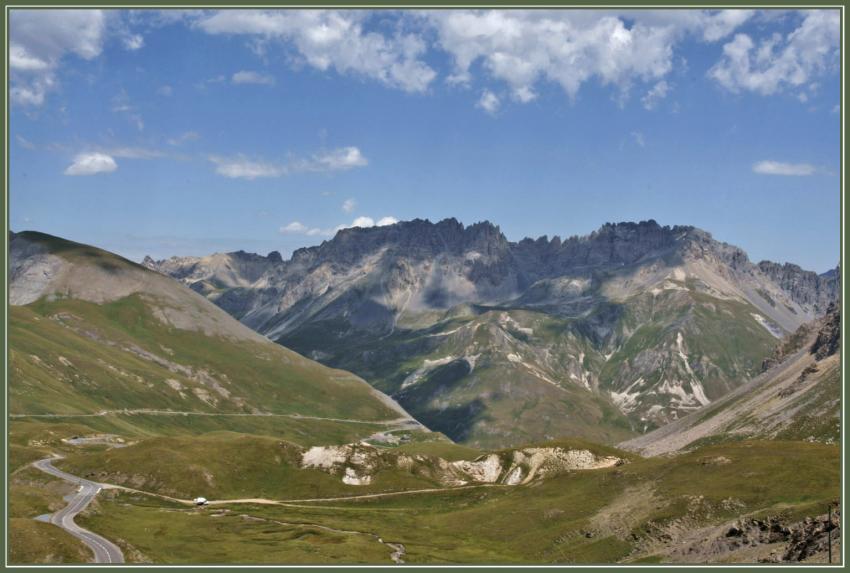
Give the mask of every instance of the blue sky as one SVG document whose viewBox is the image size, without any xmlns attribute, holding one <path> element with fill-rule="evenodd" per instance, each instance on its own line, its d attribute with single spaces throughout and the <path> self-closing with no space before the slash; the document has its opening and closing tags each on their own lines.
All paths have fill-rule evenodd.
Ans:
<svg viewBox="0 0 850 573">
<path fill-rule="evenodd" d="M 238 250 L 284 253 L 328 239 L 341 226 L 391 223 L 396 220 L 454 217 L 467 224 L 486 219 L 499 225 L 508 238 L 583 235 L 608 222 L 654 218 L 662 224 L 693 224 L 745 249 L 753 260 L 791 261 L 821 273 L 838 263 L 840 242 L 840 88 L 838 11 L 454 11 L 448 12 L 290 11 L 156 12 L 78 11 L 12 11 L 10 26 L 10 222 L 13 230 L 35 229 L 108 248 L 134 259 Z"/>
</svg>

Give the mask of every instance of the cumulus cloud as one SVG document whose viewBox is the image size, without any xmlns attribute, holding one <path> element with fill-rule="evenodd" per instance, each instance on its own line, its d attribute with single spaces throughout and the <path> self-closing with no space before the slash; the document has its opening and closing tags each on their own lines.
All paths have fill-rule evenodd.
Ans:
<svg viewBox="0 0 850 573">
<path fill-rule="evenodd" d="M 363 22 L 371 13 L 364 11 L 305 10 L 223 10 L 205 14 L 194 23 L 198 28 L 209 34 L 238 35 L 248 37 L 255 52 L 263 53 L 267 43 L 279 42 L 294 50 L 298 59 L 310 66 L 323 71 L 332 69 L 341 74 L 350 74 L 375 79 L 387 85 L 411 92 L 423 92 L 437 74 L 420 59 L 427 49 L 426 43 L 419 35 L 401 33 L 385 34 L 364 30 Z"/>
<path fill-rule="evenodd" d="M 737 34 L 734 39 L 723 46 L 723 55 L 720 61 L 709 70 L 708 75 L 724 88 L 734 93 L 745 91 L 769 95 L 788 89 L 811 87 L 818 76 L 837 66 L 840 60 L 839 44 L 840 40 L 840 12 L 836 10 L 807 10 L 800 26 L 784 37 L 777 33 L 758 42 L 745 33 Z"/>
<path fill-rule="evenodd" d="M 111 156 L 100 152 L 79 153 L 74 159 L 72 164 L 65 169 L 64 174 L 74 176 L 113 172 L 117 169 L 117 164 Z"/>
<path fill-rule="evenodd" d="M 356 202 L 353 198 L 349 198 L 344 201 L 342 205 L 342 210 L 347 213 L 351 213 L 356 207 Z"/>
<path fill-rule="evenodd" d="M 501 103 L 498 96 L 489 90 L 484 90 L 475 107 L 482 109 L 493 116 L 499 109 Z"/>
<path fill-rule="evenodd" d="M 570 98 L 575 98 L 583 84 L 591 80 L 615 87 L 622 100 L 634 84 L 657 85 L 673 68 L 673 49 L 687 34 L 706 42 L 717 42 L 727 37 L 758 14 L 752 10 L 737 9 L 719 10 L 434 10 L 408 13 L 396 12 L 396 26 L 372 25 L 388 16 L 385 11 L 294 10 L 230 10 L 201 12 L 192 25 L 209 34 L 244 36 L 253 51 L 265 57 L 271 43 L 283 44 L 296 61 L 324 71 L 328 70 L 370 78 L 410 92 L 424 92 L 437 75 L 426 61 L 429 50 L 436 47 L 448 54 L 454 67 L 446 81 L 469 86 L 478 64 L 490 78 L 507 83 L 510 98 L 526 104 L 536 98 L 536 83 L 546 81 L 560 85 Z"/>
<path fill-rule="evenodd" d="M 334 228 L 323 229 L 318 227 L 310 227 L 297 220 L 279 228 L 279 233 L 287 235 L 318 236 L 329 237 L 334 235 L 341 230 L 358 227 L 362 228 L 379 227 L 391 225 L 398 223 L 398 219 L 392 216 L 385 216 L 376 221 L 372 217 L 364 216 L 359 216 L 350 223 L 338 225 Z"/>
<path fill-rule="evenodd" d="M 253 71 L 243 70 L 232 74 L 231 81 L 234 85 L 235 84 L 275 85 L 275 78 L 271 75 Z"/>
<path fill-rule="evenodd" d="M 588 11 L 453 10 L 433 13 L 429 17 L 437 32 L 440 47 L 451 55 L 455 69 L 449 79 L 452 83 L 469 84 L 474 66 L 478 61 L 491 77 L 506 82 L 515 100 L 528 101 L 533 98 L 535 84 L 543 79 L 558 84 L 571 98 L 575 98 L 581 86 L 590 79 L 595 79 L 604 85 L 614 85 L 623 93 L 635 82 L 657 81 L 672 70 L 673 44 L 678 30 L 670 25 L 646 25 L 638 20 L 628 26 L 624 20 L 613 14 Z"/>
<path fill-rule="evenodd" d="M 727 9 L 712 13 L 705 12 L 701 13 L 701 21 L 698 25 L 702 30 L 703 39 L 710 42 L 718 41 L 726 37 L 742 25 L 751 19 L 755 14 L 755 10 L 741 9 Z"/>
<path fill-rule="evenodd" d="M 287 225 L 280 228 L 280 232 L 285 234 L 296 233 L 301 233 L 307 230 L 307 227 L 299 221 L 293 221 Z"/>
<path fill-rule="evenodd" d="M 365 216 L 360 216 L 355 219 L 351 224 L 344 228 L 363 227 L 363 228 L 375 226 L 375 221 L 371 217 Z"/>
<path fill-rule="evenodd" d="M 791 176 L 809 176 L 815 174 L 817 170 L 813 165 L 806 163 L 786 163 L 769 160 L 764 160 L 754 164 L 752 168 L 754 173 L 766 175 Z"/>
<path fill-rule="evenodd" d="M 349 146 L 316 155 L 304 165 L 305 170 L 320 171 L 328 171 L 345 170 L 368 165 L 368 160 L 357 147 Z"/>
<path fill-rule="evenodd" d="M 376 222 L 372 217 L 364 216 L 359 216 L 352 223 L 340 225 L 334 229 L 337 231 L 349 228 L 356 228 L 354 227 L 366 228 L 378 226 L 378 227 L 392 225 L 398 222 L 398 219 L 392 216 L 386 216 L 381 218 Z"/>
<path fill-rule="evenodd" d="M 59 9 L 43 10 L 11 9 L 9 13 L 9 36 L 10 98 L 13 103 L 26 106 L 39 106 L 44 103 L 47 93 L 57 85 L 56 71 L 64 57 L 71 54 L 84 59 L 93 59 L 101 53 L 105 36 L 106 18 L 102 10 Z"/>
</svg>

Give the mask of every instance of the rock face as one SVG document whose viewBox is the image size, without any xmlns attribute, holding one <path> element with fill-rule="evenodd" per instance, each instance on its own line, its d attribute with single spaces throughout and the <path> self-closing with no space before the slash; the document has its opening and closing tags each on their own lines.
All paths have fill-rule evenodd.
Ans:
<svg viewBox="0 0 850 573">
<path fill-rule="evenodd" d="M 817 336 L 811 348 L 811 351 L 819 361 L 840 351 L 840 338 L 841 326 L 840 305 L 835 303 L 830 303 L 825 316 L 821 319 Z"/>
<path fill-rule="evenodd" d="M 59 274 L 63 267 L 63 262 L 61 258 L 50 253 L 48 249 L 38 242 L 28 241 L 25 235 L 10 233 L 10 251 L 9 270 L 10 274 L 9 301 L 11 305 L 22 305 L 31 303 L 40 298 L 47 289 L 54 278 Z"/>
<path fill-rule="evenodd" d="M 837 299 L 839 295 L 839 282 L 840 272 L 838 268 L 820 275 L 810 271 L 805 271 L 796 265 L 788 263 L 782 265 L 768 261 L 763 261 L 758 264 L 758 268 L 782 288 L 796 302 L 813 310 L 816 315 L 825 313 L 829 304 Z"/>
<path fill-rule="evenodd" d="M 364 443 L 337 446 L 315 446 L 303 452 L 301 468 L 317 469 L 339 476 L 342 482 L 349 485 L 369 485 L 381 471 L 401 469 L 416 475 L 427 477 L 444 486 L 461 486 L 473 483 L 515 485 L 570 471 L 603 469 L 626 463 L 626 459 L 611 455 L 599 455 L 587 449 L 558 447 L 532 447 L 485 454 L 473 460 L 448 461 L 435 456 L 398 454 L 390 450 L 383 450 Z"/>
<path fill-rule="evenodd" d="M 759 372 L 764 359 L 770 356 L 778 339 L 824 312 L 839 290 L 835 273 L 818 276 L 793 265 L 753 264 L 741 249 L 715 240 L 709 233 L 690 226 L 662 226 L 654 222 L 606 224 L 586 237 L 509 240 L 489 221 L 466 226 L 451 218 L 435 223 L 417 220 L 381 227 L 345 229 L 319 246 L 296 250 L 290 260 L 237 253 L 146 262 L 149 267 L 183 281 L 256 331 L 326 364 L 351 370 L 392 396 L 425 424 L 459 441 L 486 447 L 506 446 L 567 434 L 610 442 L 666 424 L 716 400 Z"/>
</svg>

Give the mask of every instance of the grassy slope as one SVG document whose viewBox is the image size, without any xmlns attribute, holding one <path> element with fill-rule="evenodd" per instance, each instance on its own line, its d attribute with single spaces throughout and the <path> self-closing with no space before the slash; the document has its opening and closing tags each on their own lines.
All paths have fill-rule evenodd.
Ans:
<svg viewBox="0 0 850 573">
<path fill-rule="evenodd" d="M 11 366 L 10 410 L 13 414 L 32 413 L 94 413 L 100 410 L 147 408 L 217 412 L 250 412 L 253 408 L 269 412 L 371 420 L 391 419 L 399 416 L 377 400 L 366 386 L 353 380 L 347 373 L 330 370 L 275 345 L 225 339 L 169 327 L 154 317 L 147 304 L 137 294 L 102 306 L 77 300 L 41 301 L 27 307 L 13 307 L 10 314 Z M 203 382 L 206 375 L 213 378 L 232 396 L 226 397 Z M 165 380 L 176 380 L 182 388 L 182 393 L 169 385 Z M 210 398 L 205 401 L 192 392 L 196 389 Z"/>
<path fill-rule="evenodd" d="M 445 487 L 425 470 L 436 466 L 441 462 L 436 458 L 474 460 L 483 453 L 479 450 L 440 441 L 412 443 L 393 448 L 378 448 L 386 455 L 373 475 L 372 483 L 363 487 L 343 484 L 340 477 L 315 469 L 299 469 L 304 448 L 278 438 L 253 436 L 228 432 L 216 432 L 202 435 L 147 439 L 137 444 L 115 449 L 94 448 L 66 449 L 67 457 L 56 464 L 64 470 L 93 480 L 116 484 L 184 499 L 202 495 L 211 499 L 255 498 L 290 499 L 345 496 L 440 487 Z M 542 444 L 570 449 L 587 449 L 598 455 L 630 456 L 616 449 L 579 440 L 559 440 Z M 401 454 L 425 458 L 425 468 L 399 469 L 396 465 L 396 457 Z M 508 465 L 511 450 L 499 451 Z"/>
<path fill-rule="evenodd" d="M 302 554 L 300 546 L 283 543 L 294 535 L 290 527 L 270 524 L 259 534 L 257 530 L 246 531 L 238 544 L 230 533 L 244 529 L 244 515 L 372 533 L 405 545 L 408 563 L 452 563 L 611 562 L 629 558 L 636 541 L 663 526 L 685 518 L 696 524 L 722 523 L 743 513 L 800 516 L 817 512 L 839 493 L 839 449 L 833 446 L 795 442 L 744 442 L 714 446 L 674 458 L 636 459 L 623 467 L 565 474 L 529 486 L 467 489 L 439 493 L 317 504 L 312 507 L 233 506 L 227 515 L 213 517 L 218 510 L 180 510 L 164 513 L 158 502 L 121 494 L 109 510 L 84 520 L 94 528 L 108 529 L 153 560 L 204 561 L 227 559 L 236 562 L 306 562 L 313 557 Z M 389 562 L 388 552 L 374 553 L 381 545 L 349 546 L 338 562 Z M 606 508 L 623 504 L 628 501 L 626 514 L 598 521 L 593 518 Z M 154 543 L 147 531 L 163 528 L 172 534 Z M 180 548 L 190 543 L 198 548 L 193 555 Z M 193 523 L 191 530 L 171 524 Z M 727 458 L 728 463 L 712 463 L 719 457 Z M 270 543 L 275 552 L 262 551 Z"/>
</svg>

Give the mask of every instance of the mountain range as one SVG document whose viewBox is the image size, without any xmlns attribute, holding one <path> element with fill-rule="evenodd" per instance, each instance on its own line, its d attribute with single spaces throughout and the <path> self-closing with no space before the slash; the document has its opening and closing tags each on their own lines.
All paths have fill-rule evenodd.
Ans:
<svg viewBox="0 0 850 573">
<path fill-rule="evenodd" d="M 473 269 L 488 240 L 440 251 L 437 240 L 421 252 L 376 240 L 382 233 L 362 228 L 343 233 L 369 246 L 349 261 L 320 262 L 319 251 L 339 249 L 339 237 L 305 253 L 315 259 L 299 268 L 281 257 L 234 253 L 145 264 L 185 270 L 180 281 L 101 249 L 30 231 L 10 235 L 9 406 L 10 561 L 18 564 L 97 561 L 90 547 L 44 516 L 80 507 L 78 483 L 93 483 L 95 500 L 76 515 L 76 525 L 103 536 L 128 563 L 465 563 L 824 562 L 840 533 L 825 511 L 840 492 L 840 319 L 837 271 L 820 277 L 793 266 L 755 265 L 701 231 L 646 223 L 610 226 L 565 244 L 609 243 L 607 264 L 584 245 L 586 265 L 521 280 L 516 262 Z M 298 354 L 241 323 L 214 302 L 272 297 L 268 281 L 284 275 L 302 279 L 275 283 L 281 293 L 301 288 L 300 310 L 287 311 L 294 328 L 276 337 L 302 344 Z M 381 265 L 411 268 L 401 306 L 391 306 L 392 283 L 377 291 Z M 670 423 L 648 421 L 647 403 L 670 413 Z M 318 363 L 309 356 L 351 364 L 346 371 Z M 58 465 L 66 481 L 43 471 L 45 461 Z M 642 374 L 647 386 L 618 379 Z M 380 373 L 367 381 L 347 370 Z M 194 506 L 197 495 L 208 496 L 210 506 Z M 348 268 L 351 281 L 337 279 Z M 361 261 L 378 258 L 373 269 Z M 385 318 L 362 322 L 371 313 Z"/>
<path fill-rule="evenodd" d="M 143 262 L 143 266 L 179 280 L 258 333 L 331 367 L 351 371 L 391 396 L 424 425 L 466 445 L 502 447 L 570 434 L 611 444 L 665 425 L 710 404 L 760 373 L 762 363 L 773 351 L 778 339 L 823 314 L 838 295 L 838 272 L 816 274 L 792 264 L 752 263 L 742 249 L 714 239 L 708 232 L 689 226 L 662 226 L 654 221 L 608 224 L 585 237 L 509 240 L 489 221 L 466 226 L 451 218 L 435 223 L 418 219 L 380 227 L 344 229 L 319 246 L 299 249 L 286 261 L 275 251 L 266 256 L 239 252 Z"/>
</svg>

